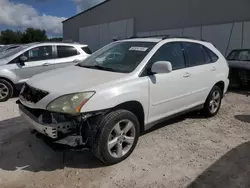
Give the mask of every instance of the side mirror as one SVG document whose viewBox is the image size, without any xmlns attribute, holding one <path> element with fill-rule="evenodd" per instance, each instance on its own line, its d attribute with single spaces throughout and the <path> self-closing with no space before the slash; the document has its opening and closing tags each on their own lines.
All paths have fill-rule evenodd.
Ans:
<svg viewBox="0 0 250 188">
<path fill-rule="evenodd" d="M 152 65 L 151 72 L 155 74 L 170 73 L 172 70 L 172 64 L 168 61 L 159 61 L 157 62 L 156 62 Z"/>
<path fill-rule="evenodd" d="M 28 58 L 25 56 L 21 56 L 20 59 L 20 65 L 26 65 L 24 63 L 28 61 Z"/>
</svg>

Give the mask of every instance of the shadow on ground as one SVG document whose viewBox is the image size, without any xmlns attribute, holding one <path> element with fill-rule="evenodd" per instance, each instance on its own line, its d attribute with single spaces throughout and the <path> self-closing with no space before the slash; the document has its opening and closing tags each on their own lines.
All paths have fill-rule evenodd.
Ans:
<svg viewBox="0 0 250 188">
<path fill-rule="evenodd" d="M 14 171 L 18 169 L 21 169 L 34 172 L 43 171 L 52 171 L 58 169 L 63 169 L 64 167 L 81 168 L 96 168 L 104 166 L 100 161 L 95 158 L 90 152 L 86 151 L 79 151 L 65 150 L 60 146 L 60 150 L 50 147 L 41 140 L 35 137 L 35 135 L 31 135 L 30 130 L 25 123 L 21 117 L 18 117 L 6 120 L 0 122 L 0 169 L 11 171 Z"/>
<path fill-rule="evenodd" d="M 235 115 L 235 118 L 240 121 L 247 123 L 250 123 L 250 115 Z"/>
<path fill-rule="evenodd" d="M 247 142 L 233 149 L 227 153 L 221 158 L 213 164 L 204 172 L 195 179 L 188 187 L 189 188 L 230 188 L 238 187 L 245 188 L 250 188 L 250 142 Z"/>
<path fill-rule="evenodd" d="M 194 112 L 190 112 L 186 114 L 185 114 L 172 118 L 166 120 L 155 125 L 149 129 L 145 131 L 142 135 L 145 135 L 152 132 L 162 128 L 166 126 L 180 122 L 185 120 L 186 119 L 200 119 L 207 118 L 205 117 L 198 111 L 192 111 Z"/>
<path fill-rule="evenodd" d="M 19 169 L 35 172 L 42 171 L 53 171 L 57 169 L 63 169 L 64 167 L 79 168 L 98 168 L 104 166 L 91 152 L 87 151 L 74 151 L 60 147 L 61 148 L 45 144 L 45 142 L 30 133 L 30 130 L 27 125 L 25 121 L 20 117 L 10 119 L 6 120 L 0 122 L 0 169 L 11 171 Z M 187 118 L 198 118 L 199 116 L 196 113 L 192 114 L 186 115 L 170 120 L 166 121 L 155 126 L 151 129 L 145 132 L 143 135 L 161 128 L 168 125 L 173 124 L 177 122 L 182 121 Z"/>
<path fill-rule="evenodd" d="M 250 96 L 250 92 L 249 88 L 248 90 L 240 88 L 229 88 L 228 91 L 229 92 L 238 94 L 248 96 L 246 97 Z"/>
</svg>

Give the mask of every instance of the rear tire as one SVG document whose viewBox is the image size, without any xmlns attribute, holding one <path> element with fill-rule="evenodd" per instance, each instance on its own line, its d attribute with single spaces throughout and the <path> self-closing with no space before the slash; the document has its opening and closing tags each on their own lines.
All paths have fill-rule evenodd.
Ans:
<svg viewBox="0 0 250 188">
<path fill-rule="evenodd" d="M 6 80 L 2 79 L 0 79 L 0 102 L 2 102 L 6 101 L 13 96 L 14 89 L 11 83 Z"/>
<path fill-rule="evenodd" d="M 139 136 L 139 122 L 137 118 L 134 114 L 129 111 L 125 110 L 117 110 L 111 112 L 105 116 L 103 118 L 100 122 L 100 124 L 95 137 L 92 148 L 94 155 L 107 165 L 112 165 L 120 162 L 126 159 L 133 151 L 137 143 Z"/>
<path fill-rule="evenodd" d="M 215 85 L 210 92 L 207 98 L 202 111 L 203 111 L 203 114 L 207 117 L 211 117 L 215 116 L 218 112 L 220 108 L 222 100 L 223 93 L 221 89 L 221 88 L 216 85 Z"/>
</svg>

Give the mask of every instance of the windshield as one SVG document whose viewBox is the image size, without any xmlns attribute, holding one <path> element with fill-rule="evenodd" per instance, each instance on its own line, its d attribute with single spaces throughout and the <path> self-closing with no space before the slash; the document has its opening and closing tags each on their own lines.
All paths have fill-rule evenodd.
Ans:
<svg viewBox="0 0 250 188">
<path fill-rule="evenodd" d="M 151 42 L 142 42 L 128 41 L 126 42 L 120 42 L 112 43 L 104 47 L 93 54 L 85 60 L 82 62 L 78 64 L 78 66 L 83 67 L 103 70 L 117 72 L 125 73 L 129 73 L 131 72 L 136 68 L 149 52 L 155 45 L 157 43 Z"/>
<path fill-rule="evenodd" d="M 227 58 L 227 60 L 231 60 L 242 61 L 250 61 L 250 50 L 235 50 L 231 52 Z"/>
<path fill-rule="evenodd" d="M 0 53 L 0 58 L 6 58 L 11 56 L 19 52 L 20 51 L 25 49 L 29 47 L 25 45 L 23 45 L 16 48 L 12 49 L 11 49 L 5 52 Z"/>
</svg>

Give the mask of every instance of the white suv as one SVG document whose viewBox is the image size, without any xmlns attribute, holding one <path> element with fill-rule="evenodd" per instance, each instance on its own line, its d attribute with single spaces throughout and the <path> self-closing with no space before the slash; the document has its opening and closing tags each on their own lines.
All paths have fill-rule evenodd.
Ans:
<svg viewBox="0 0 250 188">
<path fill-rule="evenodd" d="M 59 69 L 38 75 L 29 80 L 22 90 L 18 102 L 21 115 L 26 118 L 36 131 L 56 143 L 64 144 L 74 147 L 88 147 L 102 161 L 107 164 L 115 164 L 127 158 L 135 148 L 140 134 L 160 121 L 191 110 L 200 110 L 208 117 L 215 116 L 220 108 L 222 98 L 228 87 L 229 82 L 228 78 L 229 68 L 224 57 L 211 43 L 183 38 L 167 38 L 157 37 L 155 38 L 136 38 L 114 42 L 97 51 L 87 59 L 75 66 Z M 119 56 L 110 56 L 111 53 L 120 54 Z M 99 58 L 107 55 L 114 58 Z"/>
</svg>

